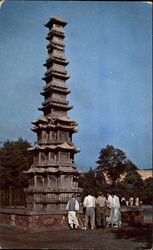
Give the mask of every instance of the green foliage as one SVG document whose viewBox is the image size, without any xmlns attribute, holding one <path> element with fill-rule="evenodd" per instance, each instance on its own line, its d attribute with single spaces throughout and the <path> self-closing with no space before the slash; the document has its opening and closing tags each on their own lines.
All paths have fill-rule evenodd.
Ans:
<svg viewBox="0 0 153 250">
<path fill-rule="evenodd" d="M 102 171 L 98 171 L 100 172 L 96 173 L 96 180 L 97 186 L 97 190 L 103 192 L 101 193 L 105 193 L 106 189 L 106 181 L 104 175 Z"/>
<path fill-rule="evenodd" d="M 125 197 L 126 201 L 131 197 L 138 197 L 146 204 L 152 204 L 153 178 L 149 178 L 143 182 L 142 178 L 137 171 L 137 167 L 131 160 L 127 159 L 126 154 L 122 150 L 115 148 L 111 145 L 107 145 L 105 148 L 101 149 L 98 160 L 97 159 L 98 166 L 94 171 L 90 168 L 89 172 L 79 177 L 79 186 L 83 188 L 82 198 L 88 194 L 86 193 L 90 193 L 97 197 L 98 192 L 101 191 L 105 194 L 107 190 L 111 190 L 115 192 L 120 198 Z M 104 172 L 108 177 L 111 184 L 107 184 L 104 177 Z M 126 174 L 124 180 L 121 181 L 120 178 L 122 174 Z"/>
<path fill-rule="evenodd" d="M 136 169 L 131 170 L 133 171 L 129 171 L 125 177 L 124 181 L 124 185 L 126 186 L 127 191 L 126 195 L 130 196 L 128 197 L 133 196 L 135 199 L 138 196 L 141 200 L 143 197 L 143 181 L 141 177 L 137 171 L 136 170 Z"/>
<path fill-rule="evenodd" d="M 89 172 L 85 173 L 81 176 L 80 176 L 78 181 L 79 185 L 79 187 L 83 188 L 83 191 L 81 195 L 82 200 L 89 193 L 95 196 L 99 193 L 97 192 L 102 191 L 105 195 L 107 190 L 113 190 L 118 195 L 120 199 L 124 196 L 127 201 L 131 197 L 135 197 L 133 198 L 139 197 L 141 201 L 142 200 L 144 204 L 152 204 L 152 198 L 153 182 L 153 178 L 151 177 L 147 179 L 144 182 L 134 166 L 133 170 L 129 171 L 128 172 L 125 177 L 123 181 L 118 181 L 115 185 L 115 186 L 111 184 L 111 185 L 106 184 L 104 176 L 103 176 L 101 171 L 94 171 L 90 168 Z"/>
<path fill-rule="evenodd" d="M 139 169 L 137 167 L 132 161 L 128 160 L 127 159 L 126 166 L 126 171 L 127 173 L 131 171 Z"/>
<path fill-rule="evenodd" d="M 79 179 L 79 186 L 83 188 L 83 191 L 82 196 L 86 196 L 88 192 L 93 195 L 95 195 L 97 191 L 96 188 L 96 179 L 93 171 L 91 167 L 90 170 L 81 177 Z"/>
<path fill-rule="evenodd" d="M 105 192 L 105 179 L 103 175 L 104 174 L 99 172 L 96 176 L 94 172 L 91 167 L 90 170 L 86 173 L 79 177 L 78 182 L 79 187 L 83 188 L 83 191 L 81 195 L 82 200 L 88 194 L 90 194 L 96 197 L 97 196 L 99 191 Z"/>
<path fill-rule="evenodd" d="M 96 168 L 103 170 L 101 171 L 106 172 L 109 179 L 113 185 L 117 185 L 116 184 L 119 179 L 121 174 L 123 174 L 126 170 L 127 159 L 126 155 L 122 150 L 115 148 L 111 145 L 108 145 L 100 151 L 100 154 L 97 162 L 95 163 L 98 163 L 98 167 Z"/>
<path fill-rule="evenodd" d="M 145 180 L 144 181 L 144 192 L 143 199 L 143 203 L 148 204 L 152 204 L 153 202 L 153 177 L 150 177 Z"/>
<path fill-rule="evenodd" d="M 28 152 L 27 153 L 27 148 L 31 146 L 27 140 L 23 140 L 22 138 L 19 138 L 18 141 L 12 141 L 6 140 L 8 141 L 4 142 L 3 146 L 0 150 L 0 172 L 1 184 L 6 187 L 10 185 L 15 186 L 25 186 L 27 183 L 27 177 L 25 173 L 23 173 L 23 171 L 28 169 L 32 163 L 33 159 L 32 155 Z"/>
<path fill-rule="evenodd" d="M 116 194 L 117 194 L 120 199 L 123 197 L 127 198 L 125 199 L 128 200 L 130 196 L 129 195 L 127 191 L 127 188 L 123 181 L 122 182 L 118 182 L 117 185 L 116 185 L 114 190 Z M 112 187 L 111 189 L 113 189 Z"/>
<path fill-rule="evenodd" d="M 81 195 L 82 201 L 83 199 L 89 192 L 91 195 L 95 195 L 97 194 L 97 190 L 96 179 L 93 171 L 91 167 L 90 170 L 82 176 L 79 177 L 78 181 L 79 187 L 83 188 L 83 191 Z"/>
</svg>

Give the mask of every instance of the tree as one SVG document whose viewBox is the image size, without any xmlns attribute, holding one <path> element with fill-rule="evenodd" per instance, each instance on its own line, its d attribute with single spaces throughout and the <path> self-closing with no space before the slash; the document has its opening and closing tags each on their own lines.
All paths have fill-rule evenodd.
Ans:
<svg viewBox="0 0 153 250">
<path fill-rule="evenodd" d="M 83 199 L 89 192 L 92 195 L 96 196 L 98 191 L 99 191 L 98 188 L 97 181 L 94 173 L 91 167 L 90 170 L 86 173 L 79 177 L 78 181 L 79 187 L 83 188 L 83 191 L 81 195 L 82 197 L 82 201 Z"/>
<path fill-rule="evenodd" d="M 111 145 L 108 145 L 100 151 L 100 154 L 98 159 L 96 163 L 98 163 L 98 167 L 97 168 L 102 170 L 103 173 L 106 173 L 113 186 L 115 186 L 117 182 L 120 178 L 120 175 L 124 173 L 126 170 L 127 158 L 125 153 L 121 150 L 117 148 L 115 148 Z"/>
<path fill-rule="evenodd" d="M 142 199 L 145 204 L 152 204 L 153 200 L 153 177 L 150 177 L 144 180 L 144 194 Z"/>
<path fill-rule="evenodd" d="M 139 169 L 137 167 L 132 161 L 128 160 L 127 159 L 126 166 L 126 171 L 127 173 L 131 171 Z"/>
<path fill-rule="evenodd" d="M 23 138 L 19 138 L 18 141 L 12 141 L 6 140 L 8 141 L 4 142 L 3 146 L 0 150 L 0 172 L 1 184 L 6 187 L 12 186 L 17 187 L 23 187 L 27 185 L 27 176 L 23 171 L 28 169 L 32 163 L 33 159 L 32 155 L 28 152 L 27 153 L 27 148 L 31 146 L 31 144 L 26 140 L 21 139 Z"/>
<path fill-rule="evenodd" d="M 96 179 L 97 187 L 98 191 L 100 191 L 104 194 L 106 191 L 106 182 L 105 177 L 103 173 L 104 172 L 98 171 L 96 175 Z"/>
<path fill-rule="evenodd" d="M 141 200 L 143 196 L 143 181 L 140 175 L 137 171 L 138 170 L 134 169 L 133 170 L 128 172 L 124 179 L 124 182 L 123 180 L 125 187 L 126 185 L 127 193 L 126 191 L 126 196 L 129 196 L 126 198 L 129 198 L 131 196 L 135 198 L 138 196 Z"/>
<path fill-rule="evenodd" d="M 128 192 L 127 187 L 124 182 L 125 181 L 120 181 L 122 182 L 118 182 L 116 186 L 114 192 L 115 190 L 115 193 L 119 196 L 120 200 L 122 197 L 125 197 L 127 201 L 129 199 L 129 195 Z"/>
</svg>

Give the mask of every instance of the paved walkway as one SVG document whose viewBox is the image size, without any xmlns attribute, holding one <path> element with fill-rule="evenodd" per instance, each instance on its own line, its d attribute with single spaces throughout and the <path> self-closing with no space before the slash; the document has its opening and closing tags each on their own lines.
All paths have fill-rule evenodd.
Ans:
<svg viewBox="0 0 153 250">
<path fill-rule="evenodd" d="M 1 227 L 0 230 L 0 243 L 2 249 L 101 249 L 112 250 L 125 249 L 130 250 L 137 249 L 151 249 L 152 244 L 151 240 L 152 236 L 151 227 L 152 226 L 146 225 L 143 227 L 136 228 L 132 227 L 129 227 L 118 229 L 115 228 L 111 229 L 110 228 L 106 229 L 95 230 L 91 231 L 91 230 L 84 231 L 80 230 L 74 231 L 69 230 L 40 232 L 34 233 L 29 233 L 17 230 L 11 228 Z"/>
<path fill-rule="evenodd" d="M 150 211 L 145 213 L 145 222 L 144 226 L 135 227 L 131 227 L 125 226 L 121 228 L 110 228 L 90 230 L 82 231 L 84 230 L 72 230 L 68 229 L 64 230 L 56 231 L 51 230 L 46 232 L 40 232 L 30 233 L 22 231 L 18 229 L 8 227 L 0 226 L 0 245 L 2 249 L 71 249 L 75 250 L 90 249 L 90 250 L 94 249 L 96 250 L 100 249 L 105 250 L 137 250 L 146 249 L 150 250 L 152 247 L 152 215 Z"/>
</svg>

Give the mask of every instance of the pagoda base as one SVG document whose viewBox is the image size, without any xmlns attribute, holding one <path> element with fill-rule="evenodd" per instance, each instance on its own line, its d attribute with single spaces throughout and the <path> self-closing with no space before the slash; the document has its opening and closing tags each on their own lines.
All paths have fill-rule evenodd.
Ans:
<svg viewBox="0 0 153 250">
<path fill-rule="evenodd" d="M 19 228 L 23 230 L 32 232 L 37 231 L 58 230 L 62 230 L 69 229 L 68 225 L 67 214 L 69 214 L 65 211 L 61 212 L 41 211 L 29 211 L 25 209 L 17 209 L 5 208 L 1 208 L 0 211 L 0 223 L 1 225 L 10 226 L 15 228 Z M 123 226 L 130 225 L 136 226 L 139 225 L 143 225 L 144 223 L 144 211 L 141 207 L 137 208 L 135 207 L 131 208 L 127 207 L 121 207 L 121 211 L 122 223 Z M 84 215 L 82 211 L 80 211 L 79 216 L 80 218 L 83 223 Z"/>
<path fill-rule="evenodd" d="M 58 230 L 63 229 L 68 229 L 67 213 L 66 211 L 60 212 L 40 211 L 28 211 L 25 209 L 9 209 L 2 208 L 4 209 L 0 209 L 0 224 L 19 228 L 24 230 L 33 232 L 34 231 L 42 231 L 52 229 Z"/>
</svg>

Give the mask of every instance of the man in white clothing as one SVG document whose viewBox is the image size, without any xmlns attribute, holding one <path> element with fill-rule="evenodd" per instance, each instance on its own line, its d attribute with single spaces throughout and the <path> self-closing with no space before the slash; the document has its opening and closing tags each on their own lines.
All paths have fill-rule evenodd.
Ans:
<svg viewBox="0 0 153 250">
<path fill-rule="evenodd" d="M 83 204 L 86 209 L 85 216 L 85 229 L 87 229 L 89 220 L 90 220 L 91 228 L 91 230 L 93 230 L 95 226 L 95 213 L 96 199 L 95 197 L 89 194 L 84 198 Z"/>
<path fill-rule="evenodd" d="M 115 195 L 115 192 L 112 192 L 111 194 L 112 198 L 111 211 L 112 211 L 111 216 L 111 225 L 115 227 L 121 227 L 121 217 L 120 208 L 120 204 L 119 197 Z"/>
<path fill-rule="evenodd" d="M 108 228 L 111 224 L 112 208 L 111 210 L 112 204 L 112 197 L 109 191 L 107 191 L 107 207 L 109 211 L 109 215 L 107 215 L 106 220 L 107 226 Z"/>
<path fill-rule="evenodd" d="M 76 214 L 79 209 L 79 204 L 77 200 L 76 201 L 76 196 L 77 195 L 73 194 L 71 199 L 68 202 L 66 208 L 67 211 L 68 209 L 68 222 L 71 229 L 75 228 L 76 229 L 77 229 L 79 225 L 77 216 L 76 215 Z"/>
</svg>

